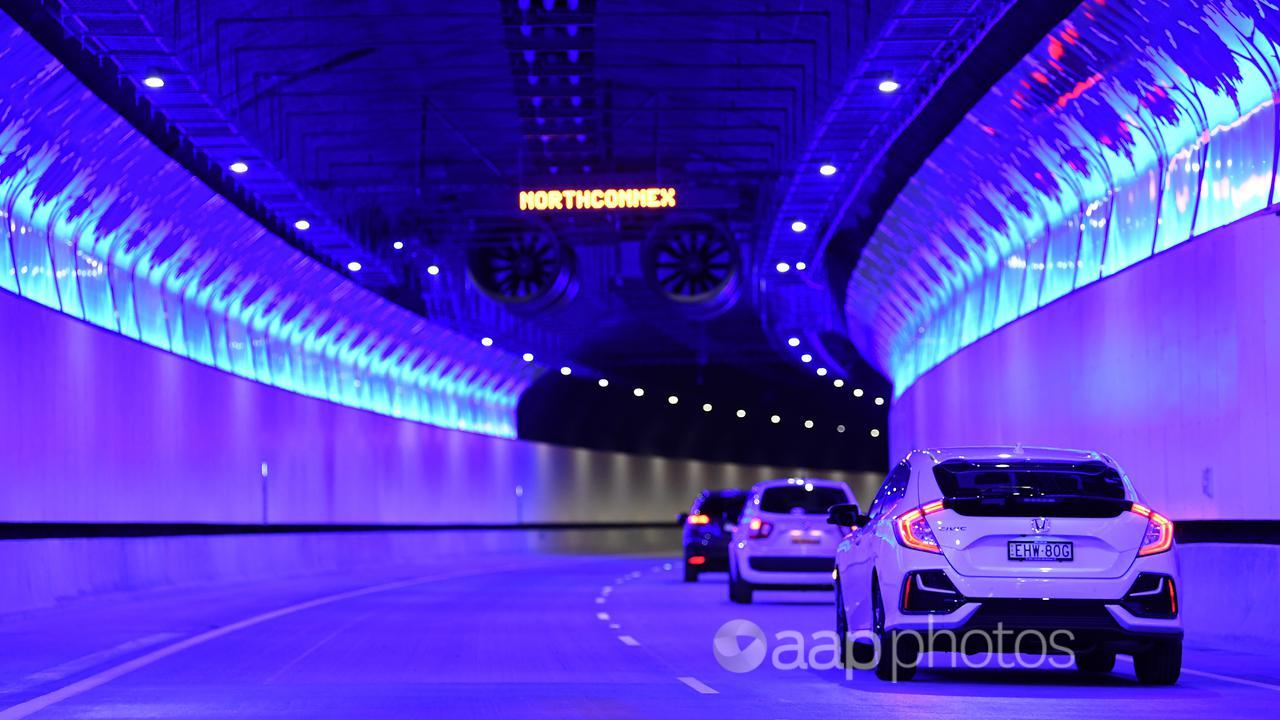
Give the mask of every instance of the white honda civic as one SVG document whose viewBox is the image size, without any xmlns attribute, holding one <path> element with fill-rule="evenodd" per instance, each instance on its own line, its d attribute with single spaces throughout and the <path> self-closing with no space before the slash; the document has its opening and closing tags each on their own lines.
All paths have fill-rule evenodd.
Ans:
<svg viewBox="0 0 1280 720">
<path fill-rule="evenodd" d="M 754 590 L 813 590 L 830 591 L 836 544 L 840 541 L 840 533 L 826 522 L 830 507 L 852 502 L 852 493 L 844 482 L 813 478 L 785 478 L 756 483 L 749 492 L 743 512 L 729 544 L 729 597 L 735 603 L 751 603 Z"/>
<path fill-rule="evenodd" d="M 874 667 L 882 679 L 905 680 L 913 677 L 921 651 L 953 652 L 952 661 L 980 654 L 1039 659 L 1057 667 L 1074 665 L 1083 672 L 1110 673 L 1118 653 L 1131 655 L 1140 683 L 1173 684 L 1180 675 L 1183 633 L 1178 606 L 1178 573 L 1171 520 L 1144 504 L 1127 477 L 1111 458 L 1097 453 L 1018 446 L 914 451 L 892 471 L 864 515 L 854 503 L 833 508 L 827 520 L 842 533 L 836 552 L 836 632 L 846 639 L 844 661 L 856 667 Z"/>
</svg>

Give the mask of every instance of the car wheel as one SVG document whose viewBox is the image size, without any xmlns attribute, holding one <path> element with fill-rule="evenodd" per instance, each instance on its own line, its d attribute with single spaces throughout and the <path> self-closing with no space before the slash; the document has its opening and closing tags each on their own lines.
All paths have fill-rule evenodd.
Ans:
<svg viewBox="0 0 1280 720">
<path fill-rule="evenodd" d="M 749 583 L 741 579 L 736 571 L 731 568 L 729 580 L 729 597 L 732 602 L 739 604 L 751 604 L 753 592 Z"/>
<path fill-rule="evenodd" d="M 1134 655 L 1133 659 L 1138 682 L 1148 685 L 1171 685 L 1177 682 L 1180 675 L 1182 655 L 1182 639 L 1155 642 L 1149 650 Z"/>
<path fill-rule="evenodd" d="M 851 644 L 848 637 L 848 623 L 844 605 L 841 583 L 836 578 L 835 583 L 835 610 L 836 614 L 835 631 L 840 643 L 839 663 L 841 667 L 852 667 L 854 662 Z"/>
<path fill-rule="evenodd" d="M 687 557 L 686 559 L 684 569 L 684 582 L 696 582 L 698 578 L 698 571 L 692 566 L 688 564 Z"/>
<path fill-rule="evenodd" d="M 1114 668 L 1116 660 L 1116 653 L 1112 650 L 1097 649 L 1089 652 L 1079 652 L 1075 654 L 1075 659 L 1078 670 L 1085 673 L 1096 674 L 1110 673 Z"/>
<path fill-rule="evenodd" d="M 876 661 L 875 672 L 879 679 L 887 681 L 910 681 L 915 675 L 919 659 L 919 647 L 916 637 L 887 632 L 885 628 L 886 618 L 883 602 L 877 580 L 873 579 L 872 594 L 873 625 L 875 634 L 879 639 L 879 656 Z"/>
</svg>

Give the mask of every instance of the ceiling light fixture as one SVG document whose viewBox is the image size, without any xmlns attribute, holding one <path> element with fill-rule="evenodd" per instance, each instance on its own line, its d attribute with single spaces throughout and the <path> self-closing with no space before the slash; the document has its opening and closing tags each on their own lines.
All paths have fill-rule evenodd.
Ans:
<svg viewBox="0 0 1280 720">
<path fill-rule="evenodd" d="M 522 355 L 522 359 L 526 362 L 531 362 L 534 360 L 534 356 L 531 352 L 526 352 Z"/>
<path fill-rule="evenodd" d="M 837 168 L 831 164 L 822 164 L 819 169 L 820 174 L 824 176 L 832 176 L 837 172 Z"/>
<path fill-rule="evenodd" d="M 642 397 L 645 393 L 643 388 L 638 387 L 632 390 L 635 397 Z"/>
<path fill-rule="evenodd" d="M 712 408 L 713 408 L 712 404 L 708 403 L 704 403 L 702 407 L 703 411 L 706 412 L 711 412 Z"/>
<path fill-rule="evenodd" d="M 482 337 L 480 341 L 483 346 L 488 347 L 492 346 L 494 343 L 493 338 L 485 336 L 487 337 Z"/>
<path fill-rule="evenodd" d="M 807 228 L 806 223 L 800 220 L 795 220 L 791 225 L 792 231 L 796 233 L 800 233 L 804 232 Z"/>
<path fill-rule="evenodd" d="M 674 405 L 678 404 L 679 400 L 676 395 L 670 395 L 667 400 L 670 405 Z"/>
<path fill-rule="evenodd" d="M 598 383 L 599 387 L 603 388 L 607 388 L 609 386 L 609 382 L 607 378 L 599 378 Z"/>
<path fill-rule="evenodd" d="M 804 423 L 804 427 L 807 429 L 812 429 L 814 426 L 814 421 L 810 420 L 805 420 Z"/>
<path fill-rule="evenodd" d="M 562 376 L 568 376 L 572 374 L 572 369 L 568 366 L 563 366 L 559 369 Z"/>
<path fill-rule="evenodd" d="M 781 422 L 781 418 L 779 415 L 775 414 L 773 415 L 772 415 L 770 419 L 773 424 L 777 424 Z"/>
<path fill-rule="evenodd" d="M 786 273 L 791 269 L 789 264 L 785 262 L 780 262 L 775 266 L 778 273 Z"/>
<path fill-rule="evenodd" d="M 157 74 L 152 74 L 145 77 L 142 81 L 147 88 L 158 89 L 165 87 L 165 80 Z"/>
<path fill-rule="evenodd" d="M 800 343 L 800 339 L 796 337 L 792 337 L 787 340 L 789 347 L 797 347 Z"/>
<path fill-rule="evenodd" d="M 745 418 L 747 413 L 744 409 L 738 409 L 735 414 L 739 418 Z"/>
<path fill-rule="evenodd" d="M 811 362 L 813 358 L 811 354 L 805 353 L 800 356 L 800 358 L 803 363 L 807 363 Z"/>
<path fill-rule="evenodd" d="M 901 86 L 899 83 L 891 78 L 886 78 L 879 83 L 878 88 L 882 93 L 892 93 L 897 91 Z"/>
<path fill-rule="evenodd" d="M 807 269 L 807 264 L 803 261 L 797 261 L 794 266 L 797 271 L 803 271 Z"/>
<path fill-rule="evenodd" d="M 229 170 L 237 174 L 242 174 L 248 171 L 248 165 L 242 161 L 237 161 L 232 163 L 228 166 Z"/>
<path fill-rule="evenodd" d="M 405 244 L 401 241 L 395 241 L 393 244 L 393 249 L 398 250 L 402 250 Z"/>
<path fill-rule="evenodd" d="M 880 430 L 874 428 L 870 430 L 870 436 L 874 438 L 878 438 L 880 435 Z"/>
<path fill-rule="evenodd" d="M 432 264 L 427 267 L 426 270 L 429 275 L 434 276 L 438 275 L 440 272 L 439 266 Z"/>
<path fill-rule="evenodd" d="M 829 373 L 825 367 L 820 367 L 816 369 L 816 374 L 821 377 L 825 376 Z"/>
<path fill-rule="evenodd" d="M 863 389 L 859 388 L 854 388 L 853 393 L 854 397 L 859 397 L 857 398 L 863 397 L 864 393 Z"/>
<path fill-rule="evenodd" d="M 844 383 L 843 379 L 837 378 L 833 382 L 834 387 L 839 388 L 843 387 L 845 383 Z"/>
<path fill-rule="evenodd" d="M 352 272 L 358 272 L 362 269 L 362 265 L 357 261 L 352 261 L 347 264 L 347 269 Z"/>
<path fill-rule="evenodd" d="M 300 231 L 304 231 L 308 230 L 311 226 L 310 222 L 305 219 L 300 219 L 294 222 L 295 229 Z"/>
</svg>

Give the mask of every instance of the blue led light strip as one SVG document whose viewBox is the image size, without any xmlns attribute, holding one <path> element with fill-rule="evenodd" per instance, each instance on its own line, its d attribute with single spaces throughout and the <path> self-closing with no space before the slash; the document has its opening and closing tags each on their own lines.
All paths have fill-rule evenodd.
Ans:
<svg viewBox="0 0 1280 720">
<path fill-rule="evenodd" d="M 880 224 L 849 281 L 845 308 L 851 337 L 864 356 L 889 375 L 899 396 L 921 375 L 972 342 L 1058 298 L 1196 236 L 1270 207 L 1277 201 L 1276 160 L 1280 148 L 1274 95 L 1280 88 L 1280 16 L 1253 3 L 1170 0 L 1087 0 L 988 93 L 911 181 Z"/>
<path fill-rule="evenodd" d="M 0 288 L 147 344 L 244 377 L 301 394 L 396 417 L 502 437 L 515 437 L 515 407 L 520 395 L 539 371 L 535 367 L 440 327 L 369 292 L 291 248 L 190 175 L 103 104 L 9 18 L 0 13 Z"/>
</svg>

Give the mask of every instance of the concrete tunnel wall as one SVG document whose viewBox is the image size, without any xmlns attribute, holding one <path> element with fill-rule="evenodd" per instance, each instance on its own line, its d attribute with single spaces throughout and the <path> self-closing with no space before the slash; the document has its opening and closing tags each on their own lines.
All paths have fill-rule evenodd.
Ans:
<svg viewBox="0 0 1280 720">
<path fill-rule="evenodd" d="M 413 524 L 668 522 L 704 487 L 745 487 L 766 478 L 811 473 L 846 480 L 864 502 L 874 493 L 881 475 L 727 464 L 593 451 L 496 438 L 400 420 L 303 396 L 234 376 L 104 331 L 5 292 L 0 292 L 0 474 L 0 522 L 400 523 Z"/>
<path fill-rule="evenodd" d="M 1280 285 L 1275 268 L 1280 267 L 1279 219 L 1267 213 L 1210 232 L 1070 294 L 968 346 L 919 379 L 893 405 L 890 416 L 890 457 L 900 457 L 912 448 L 978 444 L 1026 444 L 1092 449 L 1110 453 L 1129 475 L 1149 504 L 1175 519 L 1280 519 Z"/>
</svg>

